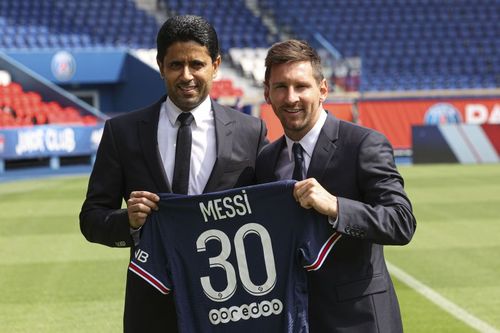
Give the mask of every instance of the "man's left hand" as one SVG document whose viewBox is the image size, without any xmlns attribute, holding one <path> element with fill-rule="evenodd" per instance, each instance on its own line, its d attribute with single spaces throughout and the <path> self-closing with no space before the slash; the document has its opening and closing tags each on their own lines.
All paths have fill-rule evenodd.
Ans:
<svg viewBox="0 0 500 333">
<path fill-rule="evenodd" d="M 296 183 L 294 189 L 293 194 L 297 202 L 299 202 L 302 207 L 308 209 L 313 208 L 320 213 L 329 216 L 336 220 L 338 211 L 337 208 L 337 198 L 322 187 L 315 178 L 309 178 L 304 180 L 303 180 Z"/>
</svg>

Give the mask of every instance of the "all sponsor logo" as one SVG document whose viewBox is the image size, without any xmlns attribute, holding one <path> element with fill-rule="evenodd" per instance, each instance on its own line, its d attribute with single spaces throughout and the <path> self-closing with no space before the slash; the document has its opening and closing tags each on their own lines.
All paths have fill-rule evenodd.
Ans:
<svg viewBox="0 0 500 333">
<path fill-rule="evenodd" d="M 19 156 L 26 154 L 49 152 L 71 152 L 75 150 L 76 146 L 75 133 L 72 128 L 57 129 L 49 128 L 47 129 L 39 129 L 19 131 L 17 144 L 15 148 L 16 154 Z"/>
<path fill-rule="evenodd" d="M 214 325 L 229 323 L 230 321 L 235 322 L 242 320 L 256 319 L 262 316 L 267 317 L 271 315 L 279 315 L 283 310 L 283 303 L 278 299 L 274 299 L 270 301 L 265 300 L 259 303 L 254 302 L 250 304 L 243 304 L 240 306 L 232 306 L 228 308 L 223 307 L 219 309 L 212 309 L 209 313 L 209 320 Z"/>
<path fill-rule="evenodd" d="M 424 116 L 424 124 L 429 125 L 454 124 L 462 123 L 478 125 L 485 124 L 500 124 L 500 104 L 495 104 L 490 108 L 486 105 L 480 103 L 474 104 L 466 104 L 463 108 L 462 113 L 453 105 L 449 103 L 437 103 L 428 108 Z M 461 119 L 463 114 L 465 119 Z"/>
<path fill-rule="evenodd" d="M 496 103 L 490 111 L 487 106 L 483 104 L 469 104 L 465 106 L 465 116 L 467 124 L 500 124 L 500 105 Z"/>
<path fill-rule="evenodd" d="M 135 258 L 139 261 L 143 263 L 146 263 L 148 259 L 149 255 L 149 254 L 141 249 L 137 249 L 134 254 Z"/>
</svg>

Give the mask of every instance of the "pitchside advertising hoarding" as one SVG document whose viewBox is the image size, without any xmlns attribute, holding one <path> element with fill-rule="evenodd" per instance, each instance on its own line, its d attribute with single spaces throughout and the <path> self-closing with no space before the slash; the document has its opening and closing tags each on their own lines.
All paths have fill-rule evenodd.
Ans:
<svg viewBox="0 0 500 333">
<path fill-rule="evenodd" d="M 438 125 L 458 123 L 479 125 L 486 124 L 500 124 L 500 98 L 493 98 L 421 99 L 391 100 L 359 100 L 356 104 L 349 102 L 336 103 L 330 102 L 324 104 L 324 108 L 341 120 L 354 121 L 354 110 L 356 107 L 357 123 L 383 133 L 388 138 L 395 149 L 411 149 L 412 143 L 412 126 L 427 125 Z M 268 127 L 268 137 L 272 142 L 283 135 L 283 131 L 269 104 L 261 105 L 261 116 L 265 121 Z"/>
<path fill-rule="evenodd" d="M 436 99 L 414 100 L 384 101 L 364 101 L 358 103 L 360 124 L 374 128 L 385 134 L 396 149 L 406 149 L 411 148 L 413 163 L 498 163 L 500 159 L 500 98 L 463 98 L 459 99 Z"/>
<path fill-rule="evenodd" d="M 364 126 L 376 129 L 386 135 L 392 144 L 396 149 L 409 149 L 412 145 L 412 126 L 427 125 L 462 124 L 478 125 L 489 124 L 500 124 L 500 98 L 483 98 L 479 99 L 473 98 L 467 99 L 441 99 L 407 100 L 363 101 L 358 102 L 359 123 Z"/>
<path fill-rule="evenodd" d="M 265 122 L 268 130 L 267 136 L 270 141 L 274 141 L 280 137 L 284 134 L 282 127 L 277 117 L 275 116 L 271 107 L 269 104 L 262 104 L 260 110 L 261 111 L 260 116 Z M 349 121 L 353 122 L 352 103 L 347 102 L 343 102 L 333 103 L 329 102 L 324 104 L 324 108 L 336 117 L 343 120 Z"/>
<path fill-rule="evenodd" d="M 76 126 L 46 125 L 8 129 L 4 129 L 0 130 L 0 159 L 3 163 L 6 160 L 14 160 L 49 157 L 76 156 L 95 155 L 102 135 L 103 124 L 92 126 Z"/>
</svg>

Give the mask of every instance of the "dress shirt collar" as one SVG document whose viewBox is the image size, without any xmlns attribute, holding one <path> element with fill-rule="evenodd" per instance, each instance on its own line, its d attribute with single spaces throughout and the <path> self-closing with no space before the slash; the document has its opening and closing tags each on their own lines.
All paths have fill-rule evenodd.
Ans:
<svg viewBox="0 0 500 333">
<path fill-rule="evenodd" d="M 304 152 L 307 156 L 309 161 L 312 157 L 312 154 L 315 146 L 320 134 L 322 128 L 326 120 L 327 116 L 326 112 L 321 106 L 320 114 L 316 123 L 313 127 L 298 143 L 300 143 L 302 147 Z M 285 134 L 286 144 L 287 144 L 288 156 L 291 162 L 293 159 L 293 154 L 292 147 L 295 142 L 287 136 Z"/>
<path fill-rule="evenodd" d="M 190 111 L 194 118 L 194 122 L 195 126 L 199 126 L 206 120 L 214 119 L 213 118 L 211 103 L 211 99 L 207 95 L 207 98 L 198 106 Z M 176 127 L 175 125 L 178 117 L 183 111 L 175 105 L 168 96 L 164 105 L 167 116 L 172 126 L 172 127 Z"/>
</svg>

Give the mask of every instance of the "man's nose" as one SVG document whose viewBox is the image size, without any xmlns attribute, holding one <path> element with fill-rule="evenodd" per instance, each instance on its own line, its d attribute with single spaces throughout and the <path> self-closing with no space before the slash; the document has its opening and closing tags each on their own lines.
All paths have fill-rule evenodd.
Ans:
<svg viewBox="0 0 500 333">
<path fill-rule="evenodd" d="M 187 81 L 192 79 L 193 77 L 191 72 L 191 68 L 187 65 L 185 67 L 184 65 L 181 75 L 182 79 L 187 80 Z"/>
<path fill-rule="evenodd" d="M 289 87 L 286 94 L 285 99 L 286 102 L 290 104 L 293 104 L 299 101 L 299 98 L 297 93 L 293 87 Z"/>
</svg>

